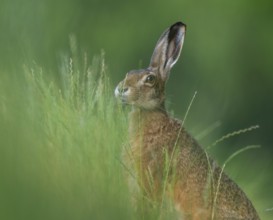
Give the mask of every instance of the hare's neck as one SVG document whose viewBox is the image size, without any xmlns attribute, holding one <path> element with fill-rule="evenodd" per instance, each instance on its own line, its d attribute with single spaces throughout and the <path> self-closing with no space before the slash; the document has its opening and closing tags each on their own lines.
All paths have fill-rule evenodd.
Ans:
<svg viewBox="0 0 273 220">
<path fill-rule="evenodd" d="M 148 130 L 148 132 L 156 129 L 163 124 L 170 118 L 165 110 L 165 109 L 152 110 L 147 110 L 138 108 L 134 108 L 130 113 L 129 118 L 129 132 L 131 137 L 132 137 L 145 134 Z"/>
</svg>

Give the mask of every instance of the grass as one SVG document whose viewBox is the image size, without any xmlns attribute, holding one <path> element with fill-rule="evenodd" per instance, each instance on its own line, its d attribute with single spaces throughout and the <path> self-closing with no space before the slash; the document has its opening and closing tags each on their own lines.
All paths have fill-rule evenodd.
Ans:
<svg viewBox="0 0 273 220">
<path fill-rule="evenodd" d="M 2 75 L 1 84 L 0 117 L 1 121 L 0 160 L 0 219 L 114 219 L 133 219 L 126 185 L 123 175 L 123 171 L 120 161 L 120 152 L 126 136 L 126 123 L 123 111 L 115 103 L 107 75 L 103 57 L 95 57 L 90 65 L 84 64 L 86 68 L 80 69 L 74 59 L 64 57 L 60 72 L 61 82 L 57 84 L 47 79 L 45 71 L 36 65 L 30 67 L 24 67 L 24 78 L 20 76 L 20 82 Z"/>
<path fill-rule="evenodd" d="M 59 219 L 82 219 L 159 219 L 171 219 L 176 215 L 168 200 L 163 200 L 159 207 L 148 209 L 150 201 L 141 200 L 140 208 L 136 211 L 131 202 L 131 196 L 127 186 L 125 175 L 126 169 L 121 161 L 121 153 L 123 146 L 127 141 L 127 114 L 115 101 L 113 95 L 113 87 L 109 80 L 103 53 L 88 63 L 89 59 L 85 53 L 80 59 L 73 36 L 71 42 L 72 56 L 63 56 L 60 67 L 59 80 L 49 78 L 47 71 L 35 64 L 22 67 L 23 71 L 19 74 L 11 75 L 4 73 L 0 76 L 0 192 L 0 219 L 12 220 L 23 219 Z M 246 149 L 242 149 L 229 157 L 224 166 L 235 156 Z M 254 129 L 255 127 L 249 129 L 240 131 L 239 133 Z M 216 144 L 228 137 L 224 136 Z"/>
</svg>

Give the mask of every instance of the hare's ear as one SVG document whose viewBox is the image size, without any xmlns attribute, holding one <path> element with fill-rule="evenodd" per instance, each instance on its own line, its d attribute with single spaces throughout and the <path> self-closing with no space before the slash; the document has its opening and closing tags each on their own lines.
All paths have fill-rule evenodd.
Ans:
<svg viewBox="0 0 273 220">
<path fill-rule="evenodd" d="M 154 50 L 151 60 L 150 64 L 150 68 L 158 70 L 164 80 L 167 80 L 169 72 L 172 67 L 177 61 L 180 55 L 180 54 L 183 44 L 186 29 L 186 25 L 181 22 L 178 22 L 174 24 L 163 33 L 159 39 Z"/>
</svg>

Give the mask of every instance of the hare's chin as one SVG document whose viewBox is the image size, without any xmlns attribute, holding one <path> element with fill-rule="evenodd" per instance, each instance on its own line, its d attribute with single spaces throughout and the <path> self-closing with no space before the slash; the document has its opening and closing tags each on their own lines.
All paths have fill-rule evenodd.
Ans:
<svg viewBox="0 0 273 220">
<path fill-rule="evenodd" d="M 128 102 L 126 98 L 127 97 L 125 97 L 121 95 L 120 95 L 116 97 L 118 100 L 119 101 L 123 104 L 128 104 Z"/>
</svg>

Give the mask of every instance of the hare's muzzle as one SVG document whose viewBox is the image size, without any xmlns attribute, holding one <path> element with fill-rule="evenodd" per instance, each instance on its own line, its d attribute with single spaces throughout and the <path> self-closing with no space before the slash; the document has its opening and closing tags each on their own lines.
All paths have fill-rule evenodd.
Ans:
<svg viewBox="0 0 273 220">
<path fill-rule="evenodd" d="M 128 87 L 125 87 L 123 82 L 120 82 L 116 88 L 115 89 L 115 97 L 119 99 L 123 102 L 127 101 L 126 100 L 126 95 L 129 89 Z"/>
</svg>

